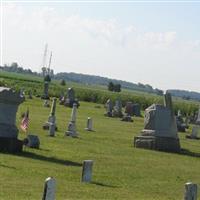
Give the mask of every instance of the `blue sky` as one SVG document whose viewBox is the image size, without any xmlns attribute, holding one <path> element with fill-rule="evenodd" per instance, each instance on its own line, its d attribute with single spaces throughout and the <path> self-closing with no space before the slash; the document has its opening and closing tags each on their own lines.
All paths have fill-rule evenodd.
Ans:
<svg viewBox="0 0 200 200">
<path fill-rule="evenodd" d="M 49 53 L 53 52 L 52 66 L 56 72 L 63 71 L 71 71 L 110 77 L 135 82 L 139 82 L 151 84 L 154 87 L 165 89 L 175 88 L 200 91 L 198 85 L 200 69 L 200 28 L 199 24 L 200 16 L 200 2 L 174 3 L 85 3 L 54 3 L 3 3 L 3 63 L 9 63 L 16 61 L 21 65 L 39 71 L 41 67 L 42 56 L 46 41 L 49 45 Z"/>
</svg>

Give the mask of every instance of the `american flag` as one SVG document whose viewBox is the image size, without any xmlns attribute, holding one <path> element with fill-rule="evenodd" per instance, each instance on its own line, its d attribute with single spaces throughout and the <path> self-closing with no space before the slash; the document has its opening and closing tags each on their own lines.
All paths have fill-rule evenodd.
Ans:
<svg viewBox="0 0 200 200">
<path fill-rule="evenodd" d="M 28 108 L 21 122 L 21 126 L 20 124 L 21 129 L 25 132 L 27 132 L 28 127 L 29 123 L 29 111 Z"/>
</svg>

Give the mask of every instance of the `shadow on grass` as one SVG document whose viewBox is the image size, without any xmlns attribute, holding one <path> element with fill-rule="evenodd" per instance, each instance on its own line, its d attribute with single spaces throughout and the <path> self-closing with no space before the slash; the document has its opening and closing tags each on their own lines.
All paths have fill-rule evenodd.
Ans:
<svg viewBox="0 0 200 200">
<path fill-rule="evenodd" d="M 116 186 L 105 184 L 98 182 L 93 181 L 90 183 L 98 186 L 107 187 L 113 188 L 117 188 L 117 186 Z"/>
<path fill-rule="evenodd" d="M 2 164 L 0 164 L 0 168 L 1 167 L 12 169 L 17 169 L 14 167 Z"/>
<path fill-rule="evenodd" d="M 199 157 L 200 159 L 200 153 L 193 152 L 187 149 L 181 149 L 181 150 L 180 154 L 193 157 Z"/>
<path fill-rule="evenodd" d="M 83 165 L 80 163 L 75 162 L 67 160 L 64 160 L 53 157 L 46 157 L 42 155 L 40 155 L 30 152 L 23 152 L 15 154 L 17 156 L 29 158 L 33 159 L 38 160 L 49 162 L 50 162 L 63 165 L 70 166 L 74 166 L 79 167 Z"/>
</svg>

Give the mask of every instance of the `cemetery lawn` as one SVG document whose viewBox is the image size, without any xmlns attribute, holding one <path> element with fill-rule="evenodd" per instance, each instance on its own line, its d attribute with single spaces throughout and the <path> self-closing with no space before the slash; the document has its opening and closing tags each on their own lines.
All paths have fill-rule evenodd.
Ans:
<svg viewBox="0 0 200 200">
<path fill-rule="evenodd" d="M 32 100 L 28 100 L 20 105 L 17 116 L 17 124 L 19 125 L 21 113 L 26 111 L 29 106 L 30 116 L 30 124 L 29 133 L 36 134 L 40 137 L 40 150 L 32 149 L 25 147 L 23 153 L 13 155 L 0 153 L 0 199 L 18 200 L 27 199 L 37 200 L 42 198 L 44 183 L 45 179 L 50 176 L 54 177 L 57 183 L 56 196 L 56 200 L 71 199 L 121 199 L 172 200 L 183 199 L 184 189 L 184 184 L 189 181 L 200 184 L 200 155 L 199 140 L 185 140 L 186 133 L 179 133 L 182 148 L 186 149 L 184 154 L 178 154 L 159 152 L 134 148 L 132 144 L 133 136 L 138 135 L 143 126 L 143 118 L 134 118 L 134 123 L 122 122 L 117 118 L 108 118 L 103 115 L 105 111 L 103 105 L 92 103 L 81 102 L 81 106 L 78 110 L 77 128 L 80 136 L 78 139 L 63 136 L 70 118 L 71 109 L 57 104 L 56 114 L 58 129 L 59 129 L 54 138 L 47 136 L 48 132 L 42 129 L 43 124 L 47 119 L 51 108 L 43 108 L 43 101 L 37 97 Z M 93 182 L 89 184 L 81 183 L 82 161 L 88 159 L 94 160 L 93 173 Z M 93 118 L 95 132 L 88 132 L 83 129 L 86 127 L 86 120 L 88 116 Z M 18 136 L 22 139 L 26 136 L 21 131 Z"/>
</svg>

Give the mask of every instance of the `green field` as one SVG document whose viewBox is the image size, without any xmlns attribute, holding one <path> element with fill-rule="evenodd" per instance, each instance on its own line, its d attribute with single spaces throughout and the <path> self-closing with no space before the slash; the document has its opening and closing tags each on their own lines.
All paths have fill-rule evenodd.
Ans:
<svg viewBox="0 0 200 200">
<path fill-rule="evenodd" d="M 168 199 L 173 200 L 183 199 L 184 189 L 184 184 L 189 181 L 200 184 L 200 156 L 199 141 L 185 139 L 185 133 L 179 133 L 182 148 L 186 149 L 184 154 L 178 154 L 159 152 L 134 148 L 132 144 L 133 136 L 138 135 L 143 126 L 143 118 L 134 118 L 134 123 L 121 122 L 118 118 L 108 118 L 103 115 L 105 111 L 102 105 L 93 103 L 83 102 L 78 110 L 77 128 L 80 136 L 78 139 L 63 136 L 70 118 L 71 109 L 57 104 L 56 117 L 59 130 L 54 138 L 47 136 L 48 132 L 42 129 L 43 124 L 47 119 L 51 108 L 44 108 L 42 100 L 38 98 L 33 99 L 25 101 L 19 108 L 17 116 L 17 124 L 19 125 L 21 113 L 25 111 L 29 106 L 30 114 L 30 124 L 29 133 L 39 135 L 41 144 L 39 150 L 33 149 L 25 147 L 23 153 L 14 155 L 0 153 L 0 199 L 18 200 L 25 199 L 41 199 L 44 185 L 44 181 L 47 177 L 51 176 L 55 178 L 57 183 L 56 199 L 132 199 L 163 200 Z M 93 182 L 90 184 L 80 183 L 82 167 L 82 160 L 90 159 L 94 160 L 93 173 Z M 88 116 L 93 117 L 95 132 L 88 132 L 84 130 Z M 19 136 L 22 140 L 26 135 L 21 131 Z M 101 106 L 101 108 L 97 108 L 97 104 Z"/>
</svg>

